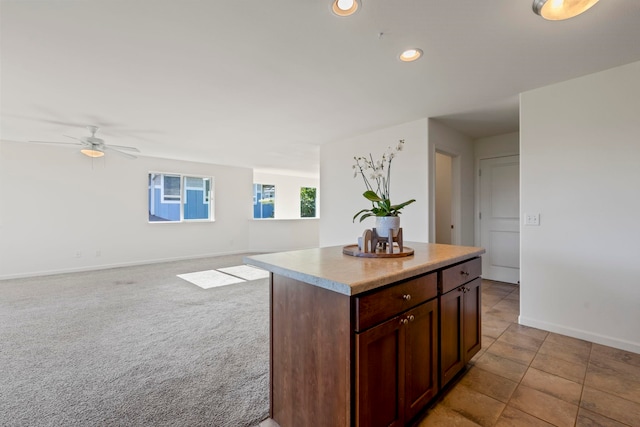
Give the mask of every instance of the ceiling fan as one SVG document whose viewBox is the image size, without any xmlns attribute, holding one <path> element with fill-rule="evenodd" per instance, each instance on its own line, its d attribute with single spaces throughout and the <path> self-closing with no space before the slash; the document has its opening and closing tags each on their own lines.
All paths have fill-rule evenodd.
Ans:
<svg viewBox="0 0 640 427">
<path fill-rule="evenodd" d="M 91 136 L 85 136 L 79 138 L 67 135 L 62 135 L 64 136 L 79 141 L 77 142 L 38 141 L 28 141 L 35 143 L 49 143 L 60 144 L 79 145 L 83 147 L 80 152 L 85 155 L 94 158 L 104 156 L 105 150 L 114 151 L 126 157 L 135 159 L 137 157 L 122 150 L 136 152 L 140 152 L 137 148 L 128 146 L 112 145 L 107 145 L 104 140 L 95 136 L 95 135 L 99 128 L 100 127 L 91 125 L 85 127 L 91 132 Z"/>
</svg>

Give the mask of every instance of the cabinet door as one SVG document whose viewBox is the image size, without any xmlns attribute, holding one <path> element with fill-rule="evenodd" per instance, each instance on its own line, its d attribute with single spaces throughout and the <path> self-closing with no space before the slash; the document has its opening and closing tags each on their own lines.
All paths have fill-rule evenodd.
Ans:
<svg viewBox="0 0 640 427">
<path fill-rule="evenodd" d="M 404 328 L 406 344 L 405 359 L 405 415 L 407 421 L 413 418 L 431 399 L 435 397 L 439 389 L 437 379 L 438 309 L 437 298 L 423 304 L 407 312 L 402 316 L 409 321 Z"/>
<path fill-rule="evenodd" d="M 407 326 L 403 323 L 405 316 L 393 318 L 362 333 L 356 334 L 356 425 L 360 427 L 393 427 L 402 426 L 404 422 L 404 383 L 405 337 L 404 330 Z"/>
<path fill-rule="evenodd" d="M 440 374 L 440 388 L 444 387 L 465 365 L 463 346 L 463 302 L 464 288 L 461 286 L 440 297 Z"/>
<path fill-rule="evenodd" d="M 465 356 L 465 364 L 469 362 L 474 355 L 480 350 L 481 346 L 481 279 L 478 278 L 464 285 L 465 290 L 463 299 L 463 345 Z"/>
</svg>

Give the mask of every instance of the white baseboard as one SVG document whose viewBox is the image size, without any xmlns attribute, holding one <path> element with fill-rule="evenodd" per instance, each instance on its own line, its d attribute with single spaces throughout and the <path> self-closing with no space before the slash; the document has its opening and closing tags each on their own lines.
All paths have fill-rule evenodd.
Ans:
<svg viewBox="0 0 640 427">
<path fill-rule="evenodd" d="M 530 318 L 519 316 L 518 320 L 519 324 L 544 330 L 551 332 L 576 338 L 603 345 L 640 354 L 640 343 L 624 340 L 609 336 L 602 335 L 587 331 Z"/>
<path fill-rule="evenodd" d="M 157 259 L 140 260 L 129 262 L 121 262 L 109 264 L 103 264 L 78 267 L 55 269 L 5 275 L 0 275 L 0 280 L 4 280 L 61 274 L 69 273 L 104 270 L 107 269 L 159 263 L 211 257 L 220 256 L 243 254 L 249 253 L 251 251 L 244 250 L 240 251 L 220 252 L 216 253 L 185 256 L 172 257 Z"/>
</svg>

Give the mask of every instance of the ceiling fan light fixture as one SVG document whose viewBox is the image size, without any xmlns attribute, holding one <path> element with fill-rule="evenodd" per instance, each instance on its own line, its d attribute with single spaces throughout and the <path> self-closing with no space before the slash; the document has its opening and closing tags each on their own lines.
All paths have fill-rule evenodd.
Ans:
<svg viewBox="0 0 640 427">
<path fill-rule="evenodd" d="M 358 10 L 359 6 L 359 0 L 334 0 L 332 4 L 332 9 L 333 13 L 339 16 L 349 16 L 353 14 Z"/>
<path fill-rule="evenodd" d="M 421 57 L 423 53 L 424 52 L 420 49 L 416 48 L 412 48 L 404 51 L 400 54 L 399 59 L 404 62 L 411 62 L 415 61 Z"/>
<path fill-rule="evenodd" d="M 579 15 L 589 9 L 600 0 L 534 0 L 532 7 L 534 12 L 543 18 L 549 20 L 565 20 Z"/>
<path fill-rule="evenodd" d="M 90 148 L 87 148 L 80 150 L 81 153 L 89 157 L 96 158 L 104 156 L 104 152 L 94 148 L 88 149 Z"/>
</svg>

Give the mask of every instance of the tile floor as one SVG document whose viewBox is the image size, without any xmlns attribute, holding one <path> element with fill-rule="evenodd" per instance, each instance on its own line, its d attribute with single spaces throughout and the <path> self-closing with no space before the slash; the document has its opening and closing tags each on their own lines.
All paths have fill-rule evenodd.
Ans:
<svg viewBox="0 0 640 427">
<path fill-rule="evenodd" d="M 519 286 L 484 280 L 482 293 L 483 315 L 483 345 L 481 350 L 471 361 L 467 371 L 445 395 L 428 410 L 426 417 L 417 423 L 417 427 L 478 427 L 520 427 L 555 426 L 562 427 L 627 426 L 640 427 L 640 355 L 520 325 L 516 322 L 519 312 Z M 272 420 L 265 420 L 257 427 L 278 427 Z"/>
<path fill-rule="evenodd" d="M 483 345 L 481 350 L 472 360 L 467 371 L 443 398 L 433 406 L 418 426 L 494 426 L 498 427 L 535 426 L 633 426 L 640 427 L 640 355 L 516 324 L 519 311 L 519 290 L 517 286 L 484 280 L 483 285 Z"/>
</svg>

